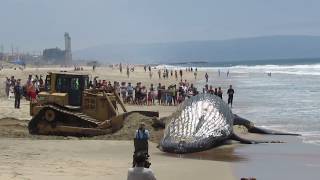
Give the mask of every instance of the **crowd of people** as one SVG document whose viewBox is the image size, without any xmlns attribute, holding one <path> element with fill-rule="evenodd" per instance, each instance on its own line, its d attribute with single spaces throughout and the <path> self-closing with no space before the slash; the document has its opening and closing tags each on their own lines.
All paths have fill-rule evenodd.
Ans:
<svg viewBox="0 0 320 180">
<path fill-rule="evenodd" d="M 116 92 L 122 99 L 124 103 L 135 105 L 155 105 L 155 104 L 167 106 L 174 106 L 180 104 L 186 99 L 201 93 L 193 84 L 186 80 L 183 80 L 183 75 L 184 71 L 181 69 L 177 70 L 169 69 L 159 69 L 158 72 L 159 79 L 164 79 L 175 76 L 176 81 L 181 81 L 178 83 L 174 83 L 167 86 L 161 83 L 146 85 L 141 82 L 134 84 L 130 82 L 121 82 L 114 81 L 114 82 L 103 80 L 98 80 L 98 77 L 94 77 L 93 80 L 89 81 L 89 88 L 103 90 L 108 93 Z M 17 102 L 14 108 L 20 108 L 19 102 L 22 96 L 26 97 L 27 100 L 36 101 L 37 95 L 44 87 L 44 81 L 41 76 L 35 75 L 36 76 L 29 75 L 25 84 L 21 85 L 21 79 L 15 79 L 13 75 L 11 78 L 6 77 L 5 88 L 6 94 L 8 97 L 13 93 Z M 221 87 L 213 88 L 213 86 L 206 84 L 202 90 L 202 93 L 209 93 L 217 96 L 223 99 L 223 92 Z M 228 96 L 228 102 L 232 108 L 234 90 L 233 90 L 231 85 L 227 92 Z M 186 68 L 186 73 L 190 72 L 194 74 L 195 80 L 197 77 L 197 68 Z M 145 72 L 149 71 L 151 79 L 152 73 L 151 66 L 144 66 L 144 70 Z M 205 72 L 205 79 L 208 84 L 209 74 Z M 127 65 L 128 76 L 131 71 Z M 119 65 L 120 73 L 122 70 L 122 64 Z"/>
<path fill-rule="evenodd" d="M 21 79 L 17 79 L 13 76 L 10 77 L 6 77 L 5 84 L 5 92 L 7 97 L 9 98 L 13 96 L 15 99 L 15 108 L 20 108 L 20 100 L 23 96 L 24 97 L 28 100 L 32 101 L 36 101 L 37 97 L 37 95 L 41 90 L 44 86 L 44 79 L 43 81 L 41 74 L 40 76 L 36 75 L 35 76 L 29 75 L 27 80 L 25 84 L 21 86 Z"/>
<path fill-rule="evenodd" d="M 177 84 L 173 84 L 166 87 L 166 86 L 160 83 L 156 85 L 152 84 L 148 87 L 141 82 L 137 82 L 135 85 L 130 82 L 119 82 L 115 81 L 112 83 L 109 81 L 103 80 L 99 80 L 95 76 L 94 80 L 89 82 L 89 87 L 93 89 L 98 89 L 103 90 L 108 93 L 115 92 L 121 97 L 124 103 L 136 105 L 155 105 L 155 104 L 167 106 L 171 106 L 178 105 L 186 99 L 196 95 L 200 93 L 193 83 L 189 83 L 187 80 L 181 81 Z M 221 87 L 215 88 L 211 85 L 206 84 L 203 89 L 201 93 L 209 93 L 218 97 L 223 98 L 223 92 Z M 227 92 L 228 96 L 228 103 L 232 106 L 234 90 L 232 88 L 231 84 Z"/>
<path fill-rule="evenodd" d="M 167 87 L 159 82 L 157 85 L 151 84 L 148 88 L 140 82 L 139 82 L 134 85 L 130 82 L 120 82 L 114 81 L 113 84 L 109 81 L 103 80 L 98 80 L 95 76 L 94 80 L 89 82 L 89 88 L 104 90 L 106 92 L 111 92 L 116 91 L 122 99 L 124 103 L 140 105 L 155 105 L 156 101 L 159 105 L 177 105 L 187 98 L 195 95 L 199 93 L 192 83 L 190 83 L 186 80 L 180 82 L 178 86 L 175 84 L 170 85 Z"/>
<path fill-rule="evenodd" d="M 210 85 L 206 84 L 203 89 L 203 93 L 209 93 L 213 95 L 215 95 L 221 98 L 222 100 L 223 98 L 223 92 L 221 87 L 215 88 L 214 89 L 212 85 Z M 230 85 L 228 91 L 227 89 L 228 100 L 228 104 L 232 105 L 231 106 L 232 108 L 233 100 L 233 96 L 235 92 L 232 86 L 233 85 Z"/>
</svg>

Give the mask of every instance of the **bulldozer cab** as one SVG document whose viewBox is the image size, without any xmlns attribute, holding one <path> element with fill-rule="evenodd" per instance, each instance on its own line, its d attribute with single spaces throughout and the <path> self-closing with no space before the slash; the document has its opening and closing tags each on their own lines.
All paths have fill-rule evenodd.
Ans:
<svg viewBox="0 0 320 180">
<path fill-rule="evenodd" d="M 45 85 L 45 89 L 47 92 L 54 93 L 67 93 L 68 95 L 68 99 L 69 105 L 74 106 L 81 106 L 82 100 L 82 94 L 85 89 L 88 89 L 88 85 L 89 79 L 88 75 L 85 75 L 68 73 L 62 72 L 64 73 L 50 73 L 46 76 Z"/>
</svg>

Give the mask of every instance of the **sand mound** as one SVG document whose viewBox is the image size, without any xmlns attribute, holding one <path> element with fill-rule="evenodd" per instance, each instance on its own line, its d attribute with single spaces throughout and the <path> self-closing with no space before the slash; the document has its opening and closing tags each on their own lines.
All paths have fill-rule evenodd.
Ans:
<svg viewBox="0 0 320 180">
<path fill-rule="evenodd" d="M 0 137 L 25 137 L 30 136 L 27 127 L 28 121 L 15 119 L 13 118 L 2 118 L 4 119 L 0 119 Z"/>
<path fill-rule="evenodd" d="M 159 142 L 163 135 L 163 129 L 154 128 L 152 125 L 153 123 L 153 118 L 147 117 L 142 115 L 138 113 L 134 113 L 130 115 L 129 115 L 123 126 L 120 130 L 115 133 L 108 135 L 99 136 L 88 138 L 85 139 L 101 139 L 120 140 L 133 140 L 135 133 L 136 129 L 138 128 L 140 123 L 143 122 L 146 124 L 146 130 L 147 128 L 150 132 L 150 139 L 152 142 L 159 143 Z"/>
</svg>

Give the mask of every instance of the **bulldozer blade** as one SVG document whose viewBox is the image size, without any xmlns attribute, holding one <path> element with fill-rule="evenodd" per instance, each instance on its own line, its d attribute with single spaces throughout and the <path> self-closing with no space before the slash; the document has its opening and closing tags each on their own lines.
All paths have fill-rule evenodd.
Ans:
<svg viewBox="0 0 320 180">
<path fill-rule="evenodd" d="M 145 116 L 150 117 L 159 117 L 159 112 L 157 111 L 132 111 L 128 113 L 138 113 Z"/>
</svg>

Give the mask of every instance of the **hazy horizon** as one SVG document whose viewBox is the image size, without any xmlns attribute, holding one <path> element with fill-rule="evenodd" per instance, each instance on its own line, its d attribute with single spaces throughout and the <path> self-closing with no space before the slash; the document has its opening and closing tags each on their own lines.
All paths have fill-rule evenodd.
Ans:
<svg viewBox="0 0 320 180">
<path fill-rule="evenodd" d="M 299 35 L 320 36 L 320 13 L 319 9 L 320 1 L 312 0 L 305 1 L 293 0 L 284 0 L 280 2 L 276 0 L 260 1 L 251 0 L 233 1 L 204 0 L 200 1 L 186 0 L 166 0 L 158 1 L 138 0 L 134 1 L 126 0 L 111 0 L 107 1 L 101 0 L 86 1 L 72 0 L 65 1 L 61 0 L 2 0 L 0 15 L 2 22 L 0 30 L 0 46 L 3 45 L 5 53 L 10 51 L 12 46 L 20 51 L 40 51 L 45 48 L 64 47 L 64 32 L 69 32 L 72 39 L 72 47 L 73 51 L 106 44 L 141 43 L 176 42 L 210 40 L 219 40 L 278 35 Z"/>
</svg>

